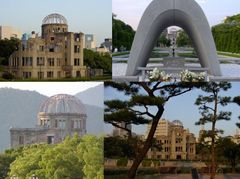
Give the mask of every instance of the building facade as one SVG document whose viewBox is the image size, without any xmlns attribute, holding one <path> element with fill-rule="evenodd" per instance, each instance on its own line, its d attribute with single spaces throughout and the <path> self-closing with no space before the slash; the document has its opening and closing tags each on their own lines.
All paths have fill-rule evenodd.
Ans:
<svg viewBox="0 0 240 179">
<path fill-rule="evenodd" d="M 0 26 L 0 40 L 3 39 L 7 39 L 16 38 L 21 39 L 22 37 L 22 32 L 19 30 L 10 26 Z"/>
<path fill-rule="evenodd" d="M 27 40 L 23 38 L 20 44 L 18 49 L 10 56 L 9 61 L 9 70 L 16 78 L 25 79 L 29 78 L 40 79 L 50 79 L 74 77 L 82 77 L 86 76 L 87 71 L 84 65 L 83 54 L 83 49 L 84 33 L 78 33 L 68 32 L 68 26 L 67 21 L 62 15 L 58 14 L 51 14 L 43 19 L 42 26 L 42 32 L 41 37 L 33 31 L 31 37 Z"/>
<path fill-rule="evenodd" d="M 63 94 L 59 94 L 51 97 L 46 100 L 41 106 L 38 115 L 37 124 L 35 128 L 11 128 L 10 131 L 11 147 L 14 147 L 36 143 L 43 143 L 54 144 L 63 141 L 66 136 L 73 136 L 76 132 L 80 136 L 86 135 L 86 121 L 87 117 L 85 108 L 81 101 L 75 97 L 70 95 Z"/>
<path fill-rule="evenodd" d="M 190 133 L 188 129 L 184 129 L 183 124 L 178 120 L 171 122 L 164 119 L 160 119 L 158 124 L 154 137 L 156 140 L 157 144 L 161 145 L 162 149 L 163 150 L 159 150 L 155 148 L 150 149 L 147 154 L 147 158 L 151 158 L 163 160 L 191 160 L 195 159 L 196 155 L 196 139 L 194 135 L 195 134 Z M 150 128 L 150 124 L 148 127 L 148 132 Z"/>
<path fill-rule="evenodd" d="M 85 44 L 84 42 L 85 46 L 86 49 L 95 50 L 96 48 L 96 40 L 94 35 L 92 34 L 85 34 Z"/>
</svg>

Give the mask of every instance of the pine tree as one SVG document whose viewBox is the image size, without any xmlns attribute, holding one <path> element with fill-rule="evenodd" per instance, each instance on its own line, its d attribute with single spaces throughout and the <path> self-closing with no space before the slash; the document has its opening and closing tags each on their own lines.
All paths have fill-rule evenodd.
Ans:
<svg viewBox="0 0 240 179">
<path fill-rule="evenodd" d="M 105 82 L 105 88 L 110 87 L 126 94 L 128 100 L 120 102 L 119 100 L 115 100 L 104 102 L 108 106 L 105 109 L 105 118 L 107 115 L 106 122 L 111 123 L 110 120 L 113 120 L 112 124 L 118 122 L 127 122 L 129 119 L 129 123 L 136 124 L 139 119 L 139 125 L 143 124 L 148 119 L 150 125 L 150 129 L 146 139 L 143 145 L 139 150 L 135 158 L 126 178 L 129 179 L 133 179 L 140 164 L 143 160 L 146 155 L 152 144 L 154 140 L 154 134 L 156 130 L 159 121 L 164 111 L 165 104 L 172 98 L 183 94 L 188 92 L 192 90 L 194 86 L 198 86 L 202 84 L 197 83 L 193 84 L 176 82 L 168 83 L 159 82 L 155 83 L 143 83 L 145 82 L 137 83 L 121 83 Z M 126 120 L 116 115 L 121 113 L 125 114 L 123 115 L 129 114 L 133 116 L 133 118 L 126 117 Z M 155 108 L 154 112 L 150 109 Z"/>
<path fill-rule="evenodd" d="M 229 103 L 231 102 L 231 97 L 224 96 L 224 97 L 220 96 L 220 92 L 222 91 L 226 91 L 231 88 L 231 84 L 226 82 L 222 82 L 218 83 L 214 82 L 209 82 L 202 86 L 200 89 L 206 93 L 206 96 L 201 95 L 200 94 L 196 100 L 195 104 L 199 106 L 200 114 L 201 112 L 201 117 L 198 122 L 194 123 L 197 125 L 205 125 L 206 123 L 210 123 L 212 128 L 208 131 L 206 131 L 208 135 L 211 139 L 211 179 L 215 179 L 216 166 L 215 145 L 216 141 L 216 137 L 218 133 L 222 133 L 224 131 L 216 129 L 216 123 L 221 120 L 230 120 L 231 112 L 227 111 L 219 111 L 219 107 L 221 106 L 225 106 Z"/>
</svg>

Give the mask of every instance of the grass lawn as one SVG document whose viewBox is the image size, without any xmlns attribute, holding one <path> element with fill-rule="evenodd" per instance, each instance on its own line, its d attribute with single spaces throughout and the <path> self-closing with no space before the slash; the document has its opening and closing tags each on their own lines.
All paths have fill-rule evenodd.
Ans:
<svg viewBox="0 0 240 179">
<path fill-rule="evenodd" d="M 126 55 L 130 53 L 129 51 L 125 52 L 121 52 L 113 53 L 112 56 L 117 56 Z"/>
<path fill-rule="evenodd" d="M 192 53 L 177 53 L 178 56 L 181 57 L 193 58 L 197 58 L 197 55 Z"/>
<path fill-rule="evenodd" d="M 103 76 L 90 77 L 74 78 L 69 78 L 53 79 L 45 79 L 41 80 L 37 79 L 18 79 L 8 80 L 1 78 L 0 77 L 0 81 L 9 81 L 16 82 L 20 81 L 27 82 L 51 82 L 68 81 L 101 81 L 112 80 L 112 76 L 110 75 L 105 75 Z"/>
<path fill-rule="evenodd" d="M 217 52 L 218 55 L 222 55 L 231 57 L 235 57 L 240 58 L 240 54 L 238 54 L 227 52 Z"/>
</svg>

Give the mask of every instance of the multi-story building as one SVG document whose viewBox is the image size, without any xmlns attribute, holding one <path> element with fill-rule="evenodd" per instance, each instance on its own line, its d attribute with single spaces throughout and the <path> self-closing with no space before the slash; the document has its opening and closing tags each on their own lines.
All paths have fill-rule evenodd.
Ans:
<svg viewBox="0 0 240 179">
<path fill-rule="evenodd" d="M 85 34 L 85 47 L 86 49 L 95 50 L 96 48 L 96 40 L 94 35 L 92 34 Z"/>
<path fill-rule="evenodd" d="M 29 78 L 42 79 L 65 78 L 70 77 L 81 77 L 86 76 L 86 66 L 84 66 L 83 55 L 83 49 L 84 33 L 78 33 L 68 32 L 68 27 L 67 20 L 62 15 L 58 14 L 51 14 L 43 19 L 42 26 L 42 32 L 41 37 L 33 31 L 31 37 L 27 39 L 23 39 L 20 44 L 18 49 L 10 56 L 9 61 L 9 71 L 17 78 L 21 78 L 25 79 Z"/>
<path fill-rule="evenodd" d="M 128 135 L 127 131 L 117 127 L 116 126 L 113 130 L 113 136 L 117 136 L 126 137 Z M 131 131 L 132 129 L 132 128 L 131 124 L 126 124 L 125 122 L 121 122 L 119 125 L 123 128 L 126 128 Z"/>
<path fill-rule="evenodd" d="M 148 151 L 147 156 L 149 158 L 161 159 L 166 160 L 191 160 L 195 159 L 196 155 L 196 148 L 195 150 L 196 140 L 194 134 L 190 133 L 188 129 L 184 129 L 182 122 L 178 120 L 171 122 L 164 119 L 160 119 L 158 124 L 154 137 L 156 140 L 157 144 L 161 145 L 162 149 L 163 150 L 155 149 L 157 148 L 152 148 Z M 150 124 L 148 127 L 148 132 L 150 128 Z"/>
<path fill-rule="evenodd" d="M 73 96 L 64 94 L 60 94 L 51 97 L 46 100 L 41 106 L 38 115 L 37 124 L 35 128 L 10 128 L 11 143 L 11 147 L 15 147 L 21 145 L 26 145 L 36 143 L 43 143 L 54 144 L 63 141 L 66 136 L 73 136 L 76 132 L 80 136 L 86 135 L 86 120 L 87 116 L 85 107 L 80 100 Z"/>
<path fill-rule="evenodd" d="M 0 26 L 0 40 L 3 39 L 7 39 L 16 38 L 21 39 L 22 37 L 22 32 L 19 30 L 10 26 Z"/>
</svg>

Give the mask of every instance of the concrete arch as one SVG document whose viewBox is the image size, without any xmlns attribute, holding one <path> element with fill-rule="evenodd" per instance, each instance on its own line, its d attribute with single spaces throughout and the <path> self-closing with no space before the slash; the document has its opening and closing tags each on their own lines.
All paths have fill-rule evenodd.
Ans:
<svg viewBox="0 0 240 179">
<path fill-rule="evenodd" d="M 208 72 L 211 75 L 217 76 L 221 76 L 220 65 L 217 56 L 215 44 L 212 35 L 209 25 L 204 13 L 199 5 L 193 0 L 153 0 L 147 8 L 144 13 L 139 24 L 137 31 L 135 35 L 130 54 L 127 69 L 126 76 L 134 76 L 138 74 L 137 68 L 146 66 L 150 56 L 152 50 L 157 39 L 164 29 L 170 26 L 178 26 L 184 29 L 192 40 L 193 42 L 199 58 L 201 66 L 209 69 Z"/>
</svg>

